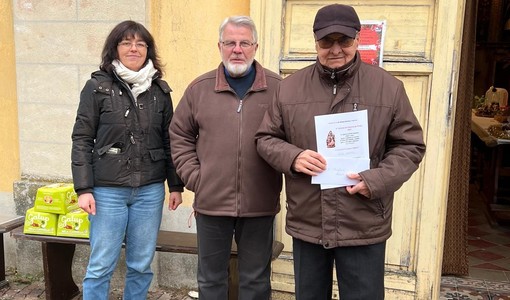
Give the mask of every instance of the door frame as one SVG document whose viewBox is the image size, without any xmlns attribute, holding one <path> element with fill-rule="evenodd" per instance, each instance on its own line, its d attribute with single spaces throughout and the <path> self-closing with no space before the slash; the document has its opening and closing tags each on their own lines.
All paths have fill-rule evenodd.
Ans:
<svg viewBox="0 0 510 300">
<path fill-rule="evenodd" d="M 426 117 L 428 121 L 424 129 L 427 152 L 420 167 L 423 174 L 421 178 L 419 214 L 415 238 L 409 242 L 415 243 L 416 253 L 414 274 L 410 276 L 398 276 L 386 278 L 387 284 L 390 280 L 392 284 L 406 286 L 405 290 L 414 289 L 414 295 L 393 293 L 394 299 L 439 299 L 441 271 L 446 215 L 446 210 L 452 148 L 456 98 L 460 50 L 465 4 L 463 0 L 437 0 L 433 2 L 435 10 L 431 58 L 430 65 L 421 68 L 430 69 L 430 83 Z M 285 5 L 287 1 L 261 0 L 250 0 L 250 14 L 258 26 L 260 46 L 256 58 L 262 65 L 280 74 L 280 67 Z M 283 210 L 277 219 L 276 238 L 283 238 L 285 215 Z M 391 63 L 385 63 L 384 68 L 391 72 L 393 68 Z M 415 66 L 411 63 L 409 69 L 411 73 Z M 330 3 L 324 0 L 325 5 Z"/>
</svg>

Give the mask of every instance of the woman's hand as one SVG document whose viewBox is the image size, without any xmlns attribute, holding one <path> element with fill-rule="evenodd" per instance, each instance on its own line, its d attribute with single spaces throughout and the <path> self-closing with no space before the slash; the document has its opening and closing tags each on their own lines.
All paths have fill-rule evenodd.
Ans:
<svg viewBox="0 0 510 300">
<path fill-rule="evenodd" d="M 79 207 L 89 214 L 95 215 L 96 213 L 95 200 L 92 193 L 85 193 L 80 195 L 79 194 L 78 201 Z"/>
</svg>

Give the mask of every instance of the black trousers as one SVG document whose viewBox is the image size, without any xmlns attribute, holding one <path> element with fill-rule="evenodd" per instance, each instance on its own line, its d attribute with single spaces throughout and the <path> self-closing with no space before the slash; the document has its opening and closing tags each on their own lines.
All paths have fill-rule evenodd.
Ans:
<svg viewBox="0 0 510 300">
<path fill-rule="evenodd" d="M 386 242 L 372 245 L 347 247 L 338 247 L 330 249 L 326 249 L 321 245 L 309 243 L 293 238 L 293 246 L 296 300 L 330 300 L 332 296 L 333 272 L 333 265 L 335 265 L 339 291 L 341 300 L 375 300 L 384 299 L 384 284 L 385 252 Z"/>
<path fill-rule="evenodd" d="M 198 287 L 200 300 L 224 300 L 228 298 L 228 270 L 233 235 L 237 245 L 238 255 L 239 287 L 239 299 L 246 300 L 261 300 L 270 299 L 271 292 L 270 275 L 271 257 L 273 238 L 273 230 L 274 216 L 245 218 L 226 217 L 197 214 L 196 218 L 198 245 Z"/>
</svg>

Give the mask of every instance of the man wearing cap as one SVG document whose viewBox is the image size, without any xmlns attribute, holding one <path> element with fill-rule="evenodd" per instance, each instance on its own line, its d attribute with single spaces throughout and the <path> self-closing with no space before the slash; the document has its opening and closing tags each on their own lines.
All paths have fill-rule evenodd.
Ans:
<svg viewBox="0 0 510 300">
<path fill-rule="evenodd" d="M 321 8 L 316 15 L 313 27 L 317 57 L 316 63 L 304 68 L 285 78 L 280 84 L 255 137 L 259 154 L 276 169 L 285 174 L 287 201 L 286 232 L 292 236 L 296 299 L 331 299 L 333 266 L 335 266 L 341 300 L 362 299 L 384 299 L 385 243 L 391 234 L 392 211 L 394 194 L 410 177 L 417 169 L 425 153 L 422 128 L 414 114 L 402 82 L 381 68 L 361 62 L 358 50 L 360 22 L 354 8 L 345 5 L 333 4 Z M 311 178 L 327 169 L 327 161 L 317 150 L 314 120 L 315 116 L 356 111 L 367 110 L 369 135 L 370 169 L 347 176 L 360 182 L 352 186 L 323 189 L 319 185 L 311 184 Z M 337 137 L 337 147 L 343 142 Z"/>
</svg>

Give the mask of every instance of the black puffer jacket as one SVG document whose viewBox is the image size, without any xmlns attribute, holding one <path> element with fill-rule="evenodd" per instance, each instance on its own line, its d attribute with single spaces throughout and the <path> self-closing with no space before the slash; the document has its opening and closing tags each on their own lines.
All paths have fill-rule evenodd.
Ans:
<svg viewBox="0 0 510 300">
<path fill-rule="evenodd" d="M 173 108 L 170 95 L 171 90 L 167 83 L 156 75 L 149 90 L 139 95 L 136 101 L 129 90 L 127 85 L 114 74 L 113 78 L 108 73 L 101 71 L 95 71 L 82 89 L 76 120 L 72 134 L 72 172 L 75 190 L 78 194 L 92 192 L 94 186 L 114 186 L 137 187 L 152 183 L 167 181 L 170 191 L 183 191 L 183 183 L 175 172 L 175 168 L 171 159 L 168 129 L 173 113 Z"/>
</svg>

